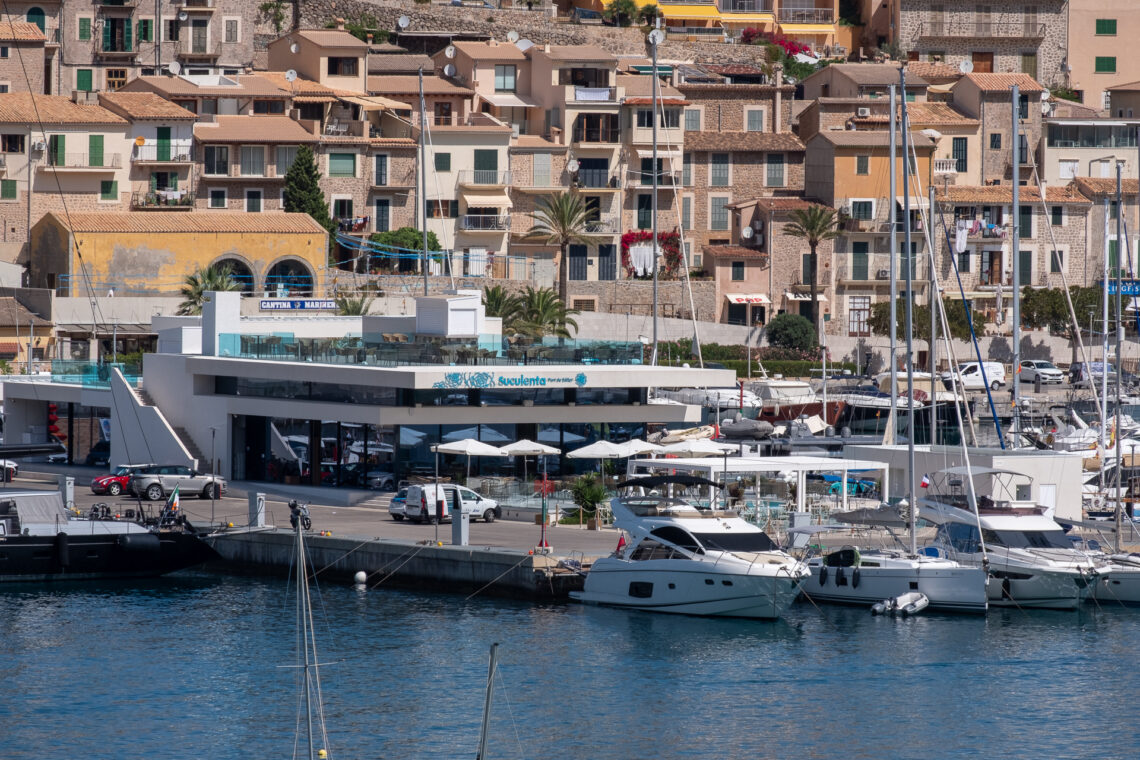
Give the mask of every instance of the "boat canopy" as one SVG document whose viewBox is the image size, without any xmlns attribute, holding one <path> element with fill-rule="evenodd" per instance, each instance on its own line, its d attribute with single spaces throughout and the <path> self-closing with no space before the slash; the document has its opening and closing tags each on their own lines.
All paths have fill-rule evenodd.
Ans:
<svg viewBox="0 0 1140 760">
<path fill-rule="evenodd" d="M 22 526 L 37 525 L 67 525 L 68 515 L 64 507 L 61 494 L 57 492 L 21 492 L 0 495 L 0 514 L 10 514 L 14 512 L 18 515 Z"/>
<path fill-rule="evenodd" d="M 720 488 L 721 484 L 702 477 L 689 475 L 663 475 L 635 478 L 631 478 L 616 484 L 615 488 L 640 487 L 654 488 L 664 485 L 679 485 L 688 487 L 695 486 L 711 486 Z"/>
<path fill-rule="evenodd" d="M 998 469 L 979 466 L 972 466 L 968 468 L 965 466 L 955 466 L 938 471 L 938 475 L 960 475 L 967 476 L 990 475 L 1004 475 L 1026 477 L 1030 476 L 1015 471 Z"/>
</svg>

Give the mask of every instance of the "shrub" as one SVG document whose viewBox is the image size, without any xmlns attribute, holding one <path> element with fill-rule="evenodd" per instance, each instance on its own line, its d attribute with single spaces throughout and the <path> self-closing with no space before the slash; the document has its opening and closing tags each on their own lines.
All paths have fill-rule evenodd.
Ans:
<svg viewBox="0 0 1140 760">
<path fill-rule="evenodd" d="M 817 345 L 816 329 L 809 320 L 802 316 L 794 314 L 783 314 L 777 316 L 770 321 L 765 330 L 768 342 L 771 346 L 806 351 L 814 350 Z"/>
</svg>

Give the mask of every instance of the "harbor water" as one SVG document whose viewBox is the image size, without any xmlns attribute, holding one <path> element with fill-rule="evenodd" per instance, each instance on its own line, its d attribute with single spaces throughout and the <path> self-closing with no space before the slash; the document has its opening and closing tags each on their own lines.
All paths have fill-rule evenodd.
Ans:
<svg viewBox="0 0 1140 760">
<path fill-rule="evenodd" d="M 927 615 L 903 620 L 874 617 L 865 609 L 795 605 L 785 620 L 773 623 L 675 617 L 575 605 L 540 606 L 494 599 L 320 585 L 313 595 L 331 758 L 411 758 L 473 757 L 477 744 L 490 643 L 500 641 L 500 671 L 490 727 L 489 758 L 966 758 L 1136 758 L 1140 737 L 1131 703 L 1139 687 L 1140 610 L 1107 605 L 1069 613 L 1003 610 L 980 616 Z M 0 722 L 7 758 L 158 758 L 184 760 L 292 757 L 299 710 L 296 663 L 295 598 L 285 580 L 188 573 L 156 581 L 0 588 Z"/>
</svg>

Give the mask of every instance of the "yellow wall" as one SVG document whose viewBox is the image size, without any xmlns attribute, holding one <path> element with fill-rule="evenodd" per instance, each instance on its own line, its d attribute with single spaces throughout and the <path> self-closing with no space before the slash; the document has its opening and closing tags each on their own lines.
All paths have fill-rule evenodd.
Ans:
<svg viewBox="0 0 1140 760">
<path fill-rule="evenodd" d="M 889 182 L 890 164 L 887 148 L 858 148 L 844 147 L 837 148 L 834 166 L 834 197 L 837 204 L 841 199 L 856 198 L 886 198 L 889 194 Z M 917 155 L 917 173 L 922 179 L 922 187 L 928 187 L 932 174 L 931 151 L 927 149 Z M 857 155 L 870 155 L 869 175 L 856 175 Z M 903 163 L 900 159 L 896 178 L 898 195 L 902 195 L 903 180 L 902 173 Z M 917 192 L 912 181 L 912 194 Z"/>
</svg>

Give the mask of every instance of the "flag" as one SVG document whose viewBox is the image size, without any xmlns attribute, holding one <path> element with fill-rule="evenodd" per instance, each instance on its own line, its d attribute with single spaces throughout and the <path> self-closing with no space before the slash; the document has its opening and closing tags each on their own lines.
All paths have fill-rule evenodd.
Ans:
<svg viewBox="0 0 1140 760">
<path fill-rule="evenodd" d="M 173 512 L 177 512 L 179 508 L 179 488 L 177 484 L 174 490 L 168 499 L 166 506 L 169 511 Z"/>
<path fill-rule="evenodd" d="M 619 555 L 622 552 L 626 545 L 624 533 L 619 536 L 619 540 L 616 551 Z"/>
<path fill-rule="evenodd" d="M 920 486 L 923 488 L 928 488 L 930 484 L 930 480 L 928 475 L 924 474 L 921 481 Z"/>
</svg>

